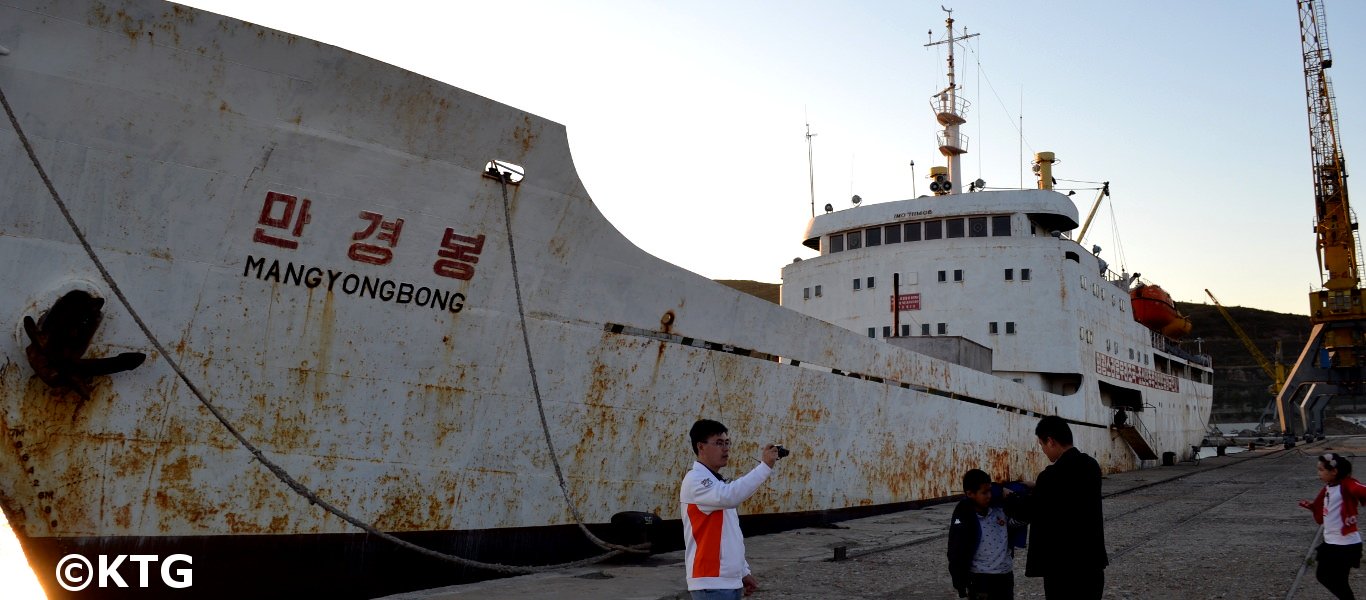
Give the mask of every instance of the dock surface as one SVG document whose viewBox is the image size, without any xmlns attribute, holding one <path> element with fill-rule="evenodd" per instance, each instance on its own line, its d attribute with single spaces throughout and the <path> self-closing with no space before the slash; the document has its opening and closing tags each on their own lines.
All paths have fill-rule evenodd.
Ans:
<svg viewBox="0 0 1366 600">
<path fill-rule="evenodd" d="M 1313 499 L 1320 486 L 1315 469 L 1316 457 L 1331 450 L 1349 458 L 1361 475 L 1366 467 L 1366 437 L 1337 437 L 1288 449 L 1276 447 L 1111 475 L 1103 481 L 1106 540 L 1111 564 L 1107 570 L 1105 599 L 1286 599 L 1318 529 L 1308 511 L 1297 506 L 1298 499 Z M 946 534 L 953 504 L 841 522 L 839 529 L 804 529 L 746 539 L 746 556 L 761 587 L 753 600 L 853 598 L 891 598 L 957 599 L 947 572 Z M 397 600 L 603 598 L 649 600 L 687 598 L 682 551 L 653 556 L 643 565 L 607 565 L 414 592 L 388 597 Z M 1042 580 L 1024 577 L 1026 548 L 1015 555 L 1016 598 L 1043 598 Z M 1312 566 L 1305 571 L 1293 597 L 1302 600 L 1325 600 L 1333 598 L 1315 581 Z M 1355 590 L 1366 597 L 1366 575 L 1355 569 L 1350 577 Z M 847 546 L 847 560 L 832 561 L 835 546 Z"/>
</svg>

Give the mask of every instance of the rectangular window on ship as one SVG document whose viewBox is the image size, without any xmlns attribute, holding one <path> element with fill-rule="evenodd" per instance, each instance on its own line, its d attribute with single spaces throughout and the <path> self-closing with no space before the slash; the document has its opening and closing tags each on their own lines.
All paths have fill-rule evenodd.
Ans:
<svg viewBox="0 0 1366 600">
<path fill-rule="evenodd" d="M 902 238 L 902 229 L 901 225 L 891 225 L 884 227 L 884 243 L 889 244 L 900 243 Z"/>
<path fill-rule="evenodd" d="M 968 231 L 969 237 L 985 237 L 988 235 L 987 224 L 987 217 L 971 217 L 968 222 Z"/>
<path fill-rule="evenodd" d="M 924 240 L 930 240 L 941 239 L 943 222 L 938 220 L 924 222 Z"/>
<path fill-rule="evenodd" d="M 960 218 L 956 218 L 946 220 L 947 234 L 947 238 L 961 238 L 965 236 L 964 225 L 964 219 Z"/>
<path fill-rule="evenodd" d="M 867 248 L 881 245 L 882 228 L 870 228 L 865 231 L 865 240 Z"/>
<path fill-rule="evenodd" d="M 992 236 L 1010 236 L 1010 216 L 1006 215 L 1002 216 L 992 216 Z"/>
<path fill-rule="evenodd" d="M 904 234 L 904 241 L 908 242 L 919 241 L 921 240 L 921 222 L 905 223 L 903 228 Z"/>
<path fill-rule="evenodd" d="M 846 245 L 849 250 L 855 250 L 862 247 L 862 231 L 854 231 L 846 234 Z"/>
<path fill-rule="evenodd" d="M 828 235 L 829 253 L 833 253 L 842 252 L 844 249 L 844 234 L 833 234 L 829 236 Z"/>
</svg>

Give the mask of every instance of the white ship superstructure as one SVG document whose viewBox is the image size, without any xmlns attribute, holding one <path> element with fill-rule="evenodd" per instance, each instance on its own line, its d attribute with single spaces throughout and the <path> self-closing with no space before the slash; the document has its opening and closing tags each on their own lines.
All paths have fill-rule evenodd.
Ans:
<svg viewBox="0 0 1366 600">
<path fill-rule="evenodd" d="M 1077 211 L 1068 196 L 1051 190 L 1012 190 L 940 195 L 853 208 L 815 217 L 805 243 L 822 251 L 820 256 L 791 263 L 783 269 L 782 305 L 882 341 L 1002 377 L 1027 388 L 1059 396 L 1058 401 L 1097 404 L 1110 412 L 1121 407 L 1146 420 L 1171 410 L 1193 418 L 1201 408 L 1198 391 L 1208 389 L 1213 374 L 1207 359 L 1183 352 L 1178 345 L 1134 320 L 1129 290 L 1133 277 L 1110 271 L 1101 259 L 1068 237 L 1078 226 Z M 1192 432 L 1204 427 L 1193 419 Z"/>
</svg>

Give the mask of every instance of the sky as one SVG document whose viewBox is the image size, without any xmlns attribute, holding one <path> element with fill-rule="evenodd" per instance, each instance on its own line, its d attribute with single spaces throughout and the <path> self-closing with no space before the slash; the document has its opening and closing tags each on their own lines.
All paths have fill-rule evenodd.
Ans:
<svg viewBox="0 0 1366 600">
<path fill-rule="evenodd" d="M 1208 287 L 1226 304 L 1308 314 L 1307 293 L 1320 284 L 1314 244 L 1312 182 L 1297 8 L 1291 0 L 1108 2 L 775 1 L 407 2 L 191 0 L 190 5 L 344 47 L 564 124 L 577 168 L 589 193 L 607 218 L 636 246 L 709 278 L 779 282 L 782 265 L 814 253 L 800 244 L 811 213 L 805 125 L 813 132 L 815 204 L 847 209 L 855 193 L 868 205 L 927 194 L 927 167 L 941 163 L 928 98 L 945 85 L 944 46 L 923 46 L 944 37 L 944 4 L 953 8 L 957 25 L 979 34 L 957 51 L 963 95 L 969 100 L 964 180 L 982 178 L 991 187 L 1034 186 L 1026 166 L 1035 151 L 1056 152 L 1058 179 L 1111 182 L 1111 192 L 1084 242 L 1101 246 L 1103 259 L 1165 287 L 1179 301 L 1205 302 Z M 1366 41 L 1350 32 L 1366 29 L 1366 3 L 1335 1 L 1326 5 L 1342 143 L 1348 166 L 1366 153 Z M 1096 194 L 1084 188 L 1074 198 L 1084 216 Z"/>
<path fill-rule="evenodd" d="M 944 46 L 923 47 L 944 37 L 944 4 L 974 37 L 957 50 L 962 95 L 969 100 L 964 180 L 984 179 L 989 187 L 1034 187 L 1026 166 L 1034 151 L 1056 152 L 1060 180 L 1110 181 L 1112 190 L 1084 242 L 1098 245 L 1114 270 L 1138 271 L 1181 301 L 1204 302 L 1207 287 L 1226 305 L 1308 314 L 1307 293 L 1320 284 L 1312 228 L 1314 209 L 1298 14 L 1293 0 L 1142 1 L 806 1 L 444 1 L 190 0 L 190 5 L 349 49 L 565 124 L 578 173 L 598 207 L 625 236 L 646 251 L 708 278 L 779 282 L 782 265 L 814 253 L 800 244 L 811 213 L 805 126 L 811 124 L 816 205 L 848 209 L 855 193 L 868 205 L 927 194 L 928 167 L 941 164 L 928 99 L 945 85 Z M 1366 3 L 1330 0 L 1326 8 L 1342 145 L 1348 166 L 1366 160 L 1366 35 Z M 1084 216 L 1096 192 L 1084 188 L 1074 198 Z M 0 539 L 0 563 L 9 550 Z"/>
</svg>

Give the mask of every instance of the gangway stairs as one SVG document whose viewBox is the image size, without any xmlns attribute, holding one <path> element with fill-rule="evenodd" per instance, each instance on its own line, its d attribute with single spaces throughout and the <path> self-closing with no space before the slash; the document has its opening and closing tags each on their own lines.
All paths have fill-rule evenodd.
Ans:
<svg viewBox="0 0 1366 600">
<path fill-rule="evenodd" d="M 1134 451 L 1140 460 L 1158 460 L 1158 455 L 1148 442 L 1150 436 L 1145 428 L 1137 418 L 1133 418 L 1131 422 L 1127 420 L 1122 423 L 1117 422 L 1111 425 L 1111 429 L 1117 432 Z"/>
</svg>

